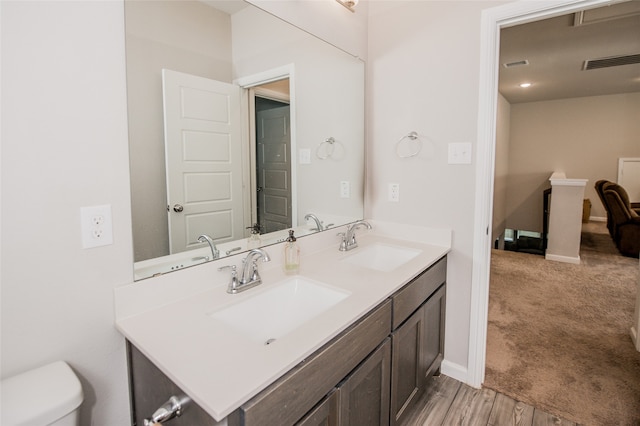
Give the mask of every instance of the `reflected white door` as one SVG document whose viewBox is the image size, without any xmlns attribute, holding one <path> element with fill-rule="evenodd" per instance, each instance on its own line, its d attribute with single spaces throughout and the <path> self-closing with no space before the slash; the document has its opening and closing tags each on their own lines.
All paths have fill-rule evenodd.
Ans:
<svg viewBox="0 0 640 426">
<path fill-rule="evenodd" d="M 261 226 L 262 232 L 267 233 L 292 227 L 291 157 L 290 114 L 289 105 L 256 112 L 256 130 L 257 204 L 258 222 Z"/>
<path fill-rule="evenodd" d="M 218 243 L 235 240 L 243 238 L 245 226 L 243 222 L 240 108 L 240 88 L 226 83 L 168 70 L 163 70 L 163 90 L 168 211 L 170 254 L 201 246 L 197 239 L 200 234 L 208 234 Z"/>
</svg>

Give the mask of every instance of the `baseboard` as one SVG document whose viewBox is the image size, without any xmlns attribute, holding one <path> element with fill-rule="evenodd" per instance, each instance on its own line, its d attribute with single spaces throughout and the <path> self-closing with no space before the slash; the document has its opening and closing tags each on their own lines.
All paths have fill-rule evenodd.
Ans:
<svg viewBox="0 0 640 426">
<path fill-rule="evenodd" d="M 631 327 L 630 331 L 632 340 L 635 348 L 636 348 L 636 350 L 640 352 L 640 342 L 639 338 L 638 333 L 635 327 Z M 640 295 L 636 296 L 639 297 L 640 297 Z"/>
<path fill-rule="evenodd" d="M 602 217 L 590 216 L 589 219 L 589 221 L 598 222 L 607 222 L 607 218 L 606 217 Z"/>
<path fill-rule="evenodd" d="M 453 363 L 445 359 L 441 364 L 441 373 L 452 378 L 464 383 L 467 383 L 468 376 L 468 372 L 467 368 L 461 365 Z"/>
<path fill-rule="evenodd" d="M 545 257 L 546 260 L 550 260 L 555 261 L 567 263 L 578 264 L 580 264 L 580 258 L 579 256 L 575 257 L 564 256 L 551 254 L 546 254 Z"/>
</svg>

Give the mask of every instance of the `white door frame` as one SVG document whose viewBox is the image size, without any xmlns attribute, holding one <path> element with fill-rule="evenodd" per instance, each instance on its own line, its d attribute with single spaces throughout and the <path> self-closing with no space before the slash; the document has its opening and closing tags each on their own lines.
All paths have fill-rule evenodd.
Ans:
<svg viewBox="0 0 640 426">
<path fill-rule="evenodd" d="M 270 99 L 290 105 L 290 96 L 257 86 L 248 88 L 249 110 L 249 127 L 250 131 L 249 138 L 249 144 L 248 148 L 251 152 L 250 159 L 250 178 L 251 200 L 251 223 L 258 223 L 257 210 L 257 188 L 256 184 L 257 180 L 257 163 L 255 149 L 253 149 L 256 145 L 256 122 L 255 99 L 257 97 Z M 293 165 L 294 157 L 290 156 L 291 167 Z M 294 195 L 292 192 L 290 195 L 293 206 Z M 289 120 L 289 127 L 291 128 L 291 120 Z M 289 132 L 291 137 L 291 129 Z"/>
<path fill-rule="evenodd" d="M 467 383 L 473 387 L 480 388 L 484 380 L 488 313 L 490 259 L 492 244 L 490 230 L 492 217 L 495 156 L 495 142 L 497 118 L 496 113 L 497 106 L 500 29 L 507 27 L 619 2 L 625 0 L 559 0 L 555 1 L 520 1 L 484 10 L 481 17 L 481 44 L 480 57 L 478 131 L 476 152 L 477 156 L 474 225 L 474 239 L 469 342 L 469 350 L 467 368 Z"/>
<path fill-rule="evenodd" d="M 290 148 L 292 153 L 291 171 L 292 219 L 292 226 L 297 226 L 298 215 L 297 202 L 297 164 L 296 157 L 293 153 L 297 152 L 296 132 L 295 81 L 294 64 L 290 64 L 265 71 L 260 73 L 239 78 L 233 82 L 246 91 L 260 85 L 288 78 L 289 80 L 290 129 L 291 137 Z M 249 128 L 252 126 L 246 126 L 247 130 L 244 140 L 248 141 L 244 145 L 247 151 L 247 155 L 243 155 L 244 158 L 249 159 L 246 170 L 251 170 L 250 164 L 255 164 L 255 153 L 251 145 L 255 145 L 255 138 L 250 135 L 255 134 L 255 128 Z M 245 188 L 250 188 L 250 191 L 246 191 L 251 195 L 245 201 L 246 212 L 253 212 L 251 206 L 256 204 L 256 195 L 255 180 L 249 172 L 246 177 L 249 182 L 245 183 Z M 244 118 L 247 123 L 252 124 L 249 115 L 255 116 L 255 111 L 254 106 L 248 100 L 248 96 L 241 96 L 241 102 L 246 102 L 250 105 L 243 105 L 242 110 L 248 115 Z M 248 219 L 251 223 L 255 222 L 255 215 L 252 214 Z"/>
</svg>

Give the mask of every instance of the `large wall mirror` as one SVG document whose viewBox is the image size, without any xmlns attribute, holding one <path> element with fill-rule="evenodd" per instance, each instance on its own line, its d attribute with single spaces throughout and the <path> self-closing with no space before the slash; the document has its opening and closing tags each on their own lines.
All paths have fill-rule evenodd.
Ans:
<svg viewBox="0 0 640 426">
<path fill-rule="evenodd" d="M 177 1 L 125 0 L 126 53 L 135 279 L 143 279 L 257 247 L 280 242 L 294 229 L 297 237 L 328 230 L 362 218 L 364 209 L 364 62 L 302 30 L 242 0 L 224 1 Z"/>
</svg>

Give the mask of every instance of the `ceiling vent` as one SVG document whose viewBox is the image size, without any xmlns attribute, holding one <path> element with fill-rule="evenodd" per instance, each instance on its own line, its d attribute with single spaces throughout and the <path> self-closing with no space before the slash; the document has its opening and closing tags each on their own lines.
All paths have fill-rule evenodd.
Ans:
<svg viewBox="0 0 640 426">
<path fill-rule="evenodd" d="M 582 70 L 590 70 L 611 67 L 634 64 L 640 64 L 640 54 L 634 54 L 632 55 L 619 56 L 604 58 L 588 60 L 584 61 Z"/>
<path fill-rule="evenodd" d="M 519 60 L 521 61 L 517 61 L 508 63 L 504 63 L 503 65 L 505 68 L 509 68 L 518 66 L 529 65 L 529 61 L 527 60 Z"/>
</svg>

